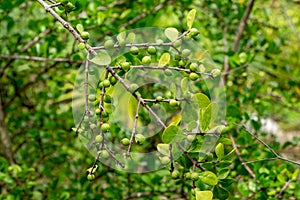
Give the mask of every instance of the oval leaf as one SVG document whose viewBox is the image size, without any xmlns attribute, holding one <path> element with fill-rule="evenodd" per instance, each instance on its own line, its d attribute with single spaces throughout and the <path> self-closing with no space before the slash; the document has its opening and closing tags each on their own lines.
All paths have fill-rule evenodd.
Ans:
<svg viewBox="0 0 300 200">
<path fill-rule="evenodd" d="M 78 31 L 80 33 L 84 31 L 83 25 L 82 24 L 78 24 L 77 23 L 76 28 Z"/>
<path fill-rule="evenodd" d="M 170 54 L 168 53 L 163 53 L 161 57 L 160 58 L 159 62 L 158 67 L 162 67 L 167 65 L 169 63 L 170 59 Z"/>
<path fill-rule="evenodd" d="M 162 141 L 165 143 L 170 143 L 174 138 L 177 134 L 179 130 L 180 129 L 176 126 L 171 124 L 171 125 L 167 127 L 164 131 L 162 135 Z"/>
<path fill-rule="evenodd" d="M 217 184 L 218 183 L 218 179 L 216 175 L 212 172 L 210 171 L 207 171 L 203 172 L 199 174 L 199 178 L 201 181 L 202 182 L 209 185 L 213 186 Z"/>
<path fill-rule="evenodd" d="M 188 91 L 188 80 L 189 82 L 188 77 L 186 77 L 182 79 L 181 82 L 181 90 L 184 91 Z"/>
<path fill-rule="evenodd" d="M 174 41 L 178 38 L 178 30 L 175 28 L 166 28 L 164 32 L 168 39 L 173 42 Z"/>
<path fill-rule="evenodd" d="M 189 12 L 187 16 L 187 23 L 188 29 L 191 29 L 195 18 L 196 12 L 196 11 L 197 10 L 193 9 L 190 11 Z"/>
<path fill-rule="evenodd" d="M 111 58 L 109 54 L 105 51 L 101 51 L 99 52 L 98 52 L 96 56 L 90 60 L 92 62 L 98 65 L 107 65 L 111 63 Z"/>
<path fill-rule="evenodd" d="M 212 200 L 213 196 L 213 193 L 210 191 L 196 191 L 196 200 Z"/>
<path fill-rule="evenodd" d="M 157 149 L 160 154 L 167 156 L 171 155 L 170 154 L 169 144 L 163 144 L 161 143 L 157 145 Z"/>
<path fill-rule="evenodd" d="M 224 147 L 223 143 L 219 143 L 215 148 L 215 152 L 218 158 L 218 160 L 222 160 L 222 159 L 224 156 Z"/>
<path fill-rule="evenodd" d="M 201 93 L 196 93 L 194 97 L 196 101 L 201 109 L 204 108 L 205 108 L 210 104 L 210 100 L 205 94 Z"/>
</svg>

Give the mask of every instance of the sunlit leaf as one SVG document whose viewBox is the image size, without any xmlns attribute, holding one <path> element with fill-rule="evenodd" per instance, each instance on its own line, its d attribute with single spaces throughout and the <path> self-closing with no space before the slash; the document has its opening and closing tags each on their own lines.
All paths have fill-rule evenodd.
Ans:
<svg viewBox="0 0 300 200">
<path fill-rule="evenodd" d="M 190 10 L 187 16 L 187 25 L 188 29 L 191 29 L 195 18 L 196 12 L 196 11 L 197 10 L 194 9 Z"/>
<path fill-rule="evenodd" d="M 98 65 L 107 65 L 111 63 L 111 58 L 109 54 L 105 51 L 99 51 L 95 57 L 90 60 L 92 62 Z"/>
<path fill-rule="evenodd" d="M 164 32 L 168 39 L 173 42 L 174 41 L 178 38 L 178 30 L 175 28 L 166 28 Z"/>
<path fill-rule="evenodd" d="M 196 200 L 212 200 L 213 196 L 213 193 L 210 191 L 196 191 Z"/>
<path fill-rule="evenodd" d="M 169 63 L 170 59 L 170 54 L 166 52 L 165 54 L 164 52 L 160 58 L 159 62 L 158 67 L 162 67 L 167 65 Z"/>
</svg>

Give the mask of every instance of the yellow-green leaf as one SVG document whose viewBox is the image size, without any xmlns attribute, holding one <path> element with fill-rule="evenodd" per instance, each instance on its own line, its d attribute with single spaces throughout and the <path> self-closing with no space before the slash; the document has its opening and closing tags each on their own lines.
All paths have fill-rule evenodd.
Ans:
<svg viewBox="0 0 300 200">
<path fill-rule="evenodd" d="M 162 67 L 167 65 L 169 63 L 170 59 L 170 54 L 166 52 L 165 54 L 164 52 L 160 58 L 159 62 L 158 67 Z"/>
<path fill-rule="evenodd" d="M 212 200 L 213 196 L 213 193 L 210 191 L 196 191 L 196 200 Z"/>
<path fill-rule="evenodd" d="M 99 51 L 95 57 L 90 60 L 92 62 L 98 65 L 107 65 L 111 63 L 111 58 L 109 54 L 105 51 Z"/>
<path fill-rule="evenodd" d="M 191 29 L 195 18 L 196 12 L 196 11 L 197 10 L 194 9 L 190 10 L 187 16 L 187 23 L 188 29 Z"/>
<path fill-rule="evenodd" d="M 178 126 L 171 124 L 171 125 L 167 127 L 164 131 L 162 135 L 162 141 L 165 143 L 169 143 L 174 139 L 177 134 L 179 130 Z"/>
<path fill-rule="evenodd" d="M 213 186 L 217 184 L 218 183 L 218 179 L 216 175 L 217 174 L 212 173 L 214 172 L 208 171 L 204 171 L 206 172 L 203 172 L 199 174 L 199 178 L 201 181 L 202 182 L 209 185 Z"/>
<path fill-rule="evenodd" d="M 215 152 L 218 158 L 218 160 L 221 160 L 224 156 L 224 147 L 223 143 L 219 143 L 215 148 Z"/>
<path fill-rule="evenodd" d="M 164 32 L 168 39 L 173 42 L 174 41 L 178 38 L 178 30 L 175 28 L 166 28 Z"/>
<path fill-rule="evenodd" d="M 76 28 L 78 31 L 80 33 L 84 31 L 83 25 L 82 24 L 78 24 L 77 23 Z"/>
<path fill-rule="evenodd" d="M 157 149 L 160 154 L 167 156 L 171 155 L 170 154 L 169 144 L 165 144 L 161 143 L 157 145 Z"/>
</svg>

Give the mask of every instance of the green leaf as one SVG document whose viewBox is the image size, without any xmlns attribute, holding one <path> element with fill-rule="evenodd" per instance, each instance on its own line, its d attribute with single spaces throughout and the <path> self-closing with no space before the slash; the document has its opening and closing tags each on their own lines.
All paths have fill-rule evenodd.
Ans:
<svg viewBox="0 0 300 200">
<path fill-rule="evenodd" d="M 161 143 L 157 145 L 157 149 L 160 154 L 167 156 L 171 155 L 170 154 L 169 144 L 165 144 Z"/>
<path fill-rule="evenodd" d="M 212 200 L 213 196 L 213 193 L 210 191 L 196 191 L 196 200 Z"/>
<path fill-rule="evenodd" d="M 77 23 L 76 28 L 79 32 L 80 33 L 84 31 L 83 25 L 82 24 L 78 24 Z"/>
<path fill-rule="evenodd" d="M 218 160 L 222 160 L 222 159 L 224 156 L 224 147 L 223 143 L 219 143 L 215 148 L 215 152 L 218 158 Z"/>
<path fill-rule="evenodd" d="M 216 175 L 212 172 L 210 171 L 207 171 L 203 172 L 199 174 L 199 178 L 201 181 L 202 182 L 209 185 L 213 186 L 217 184 L 218 183 L 218 179 Z"/>
<path fill-rule="evenodd" d="M 179 130 L 180 129 L 176 126 L 171 124 L 171 125 L 167 127 L 164 131 L 162 135 L 162 141 L 165 143 L 170 143 L 174 138 L 177 134 Z"/>
<path fill-rule="evenodd" d="M 225 169 L 221 169 L 218 173 L 218 179 L 224 179 L 228 177 L 226 176 L 228 176 L 230 172 L 229 168 L 223 168 Z"/>
<path fill-rule="evenodd" d="M 164 52 L 160 58 L 159 62 L 158 67 L 162 67 L 167 65 L 169 63 L 170 59 L 170 54 L 166 52 L 165 54 Z"/>
<path fill-rule="evenodd" d="M 188 129 L 188 131 L 192 131 L 193 129 L 197 128 L 198 125 L 196 121 L 192 121 L 188 123 L 187 131 Z"/>
<path fill-rule="evenodd" d="M 211 122 L 217 117 L 218 109 L 218 104 L 214 103 L 210 103 L 206 108 L 200 111 L 199 116 L 201 128 L 202 131 L 206 131 L 208 128 Z"/>
<path fill-rule="evenodd" d="M 196 11 L 197 10 L 194 9 L 190 10 L 187 16 L 187 25 L 188 29 L 191 29 L 195 18 L 196 12 Z"/>
<path fill-rule="evenodd" d="M 218 186 L 214 187 L 213 194 L 216 199 L 224 200 L 228 199 L 229 195 L 229 194 L 228 190 L 225 189 L 217 185 Z"/>
<path fill-rule="evenodd" d="M 132 32 L 128 34 L 128 39 L 130 43 L 134 43 L 135 39 L 135 33 Z"/>
<path fill-rule="evenodd" d="M 166 36 L 169 40 L 173 42 L 174 41 L 178 38 L 178 30 L 175 28 L 166 28 L 164 32 Z"/>
<path fill-rule="evenodd" d="M 107 65 L 111 63 L 111 58 L 109 54 L 105 51 L 99 51 L 95 57 L 90 60 L 92 62 L 98 65 Z"/>
<path fill-rule="evenodd" d="M 235 153 L 236 149 L 235 148 L 229 152 L 223 159 L 224 160 L 232 160 L 235 155 Z"/>
<path fill-rule="evenodd" d="M 196 93 L 198 94 L 195 94 L 193 98 L 195 99 L 198 104 L 200 108 L 205 108 L 210 104 L 210 100 L 205 94 L 201 93 Z"/>
<path fill-rule="evenodd" d="M 188 91 L 188 84 L 189 80 L 188 77 L 186 77 L 182 79 L 181 82 L 181 90 L 185 92 Z"/>
<path fill-rule="evenodd" d="M 248 184 L 244 182 L 240 182 L 240 184 L 239 182 L 237 188 L 240 193 L 245 197 L 248 197 L 250 193 L 248 186 Z"/>
<path fill-rule="evenodd" d="M 299 173 L 299 171 L 297 168 L 293 173 L 291 179 L 294 181 L 296 181 Z"/>
</svg>

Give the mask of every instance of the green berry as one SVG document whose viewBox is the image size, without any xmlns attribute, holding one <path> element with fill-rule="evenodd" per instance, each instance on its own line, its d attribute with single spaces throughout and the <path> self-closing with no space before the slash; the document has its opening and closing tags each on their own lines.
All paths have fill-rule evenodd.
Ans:
<svg viewBox="0 0 300 200">
<path fill-rule="evenodd" d="M 192 28 L 190 31 L 189 35 L 192 37 L 194 37 L 198 35 L 199 33 L 199 32 L 197 28 Z"/>
<path fill-rule="evenodd" d="M 88 174 L 87 176 L 87 180 L 91 181 L 95 179 L 95 175 L 93 174 Z"/>
<path fill-rule="evenodd" d="M 103 123 L 101 127 L 102 131 L 105 132 L 109 131 L 110 129 L 110 125 L 107 123 Z"/>
<path fill-rule="evenodd" d="M 111 84 L 111 85 L 115 85 L 117 81 L 117 80 L 114 76 L 110 76 L 109 79 L 109 80 Z"/>
<path fill-rule="evenodd" d="M 190 72 L 189 78 L 193 81 L 197 80 L 199 76 L 198 75 L 197 73 L 192 72 L 191 74 Z"/>
<path fill-rule="evenodd" d="M 212 76 L 215 77 L 219 76 L 221 73 L 222 72 L 218 69 L 213 69 L 211 72 Z"/>
<path fill-rule="evenodd" d="M 128 62 L 123 62 L 122 61 L 121 66 L 124 71 L 128 71 L 130 68 L 130 63 Z"/>
<path fill-rule="evenodd" d="M 90 36 L 88 32 L 84 31 L 81 33 L 82 40 L 83 39 L 84 40 L 88 40 Z"/>
<path fill-rule="evenodd" d="M 109 156 L 109 154 L 107 150 L 103 150 L 101 151 L 100 152 L 100 157 L 105 159 L 106 158 L 110 157 Z"/>
<path fill-rule="evenodd" d="M 154 46 L 150 46 L 147 48 L 147 52 L 151 55 L 157 54 L 156 53 L 157 51 L 155 47 Z"/>
<path fill-rule="evenodd" d="M 129 87 L 129 91 L 132 93 L 136 91 L 139 87 L 137 84 L 131 84 Z"/>
<path fill-rule="evenodd" d="M 175 179 L 179 178 L 180 174 L 181 173 L 177 170 L 175 170 L 171 173 L 171 177 L 174 179 Z"/>
<path fill-rule="evenodd" d="M 180 40 L 176 40 L 173 45 L 178 48 L 179 47 L 182 45 L 182 41 Z"/>
<path fill-rule="evenodd" d="M 179 66 L 183 67 L 187 64 L 186 63 L 184 60 L 180 60 L 178 64 L 179 64 Z"/>
<path fill-rule="evenodd" d="M 191 179 L 191 173 L 190 172 L 186 172 L 184 175 L 186 179 Z"/>
<path fill-rule="evenodd" d="M 103 86 L 107 88 L 108 87 L 110 86 L 110 81 L 106 79 L 106 80 L 103 81 Z"/>
<path fill-rule="evenodd" d="M 130 144 L 130 140 L 127 138 L 123 138 L 121 141 L 121 142 L 124 146 L 128 146 Z"/>
<path fill-rule="evenodd" d="M 164 69 L 164 74 L 167 76 L 171 76 L 172 75 L 172 71 L 170 69 L 166 69 L 165 71 Z"/>
<path fill-rule="evenodd" d="M 104 140 L 103 139 L 102 135 L 97 135 L 95 138 L 95 142 L 100 143 Z"/>
<path fill-rule="evenodd" d="M 84 50 L 85 48 L 85 44 L 82 42 L 80 42 L 77 46 L 78 49 L 80 50 Z"/>
<path fill-rule="evenodd" d="M 134 55 L 138 55 L 139 53 L 139 48 L 135 46 L 132 46 L 130 49 L 130 53 Z"/>
<path fill-rule="evenodd" d="M 111 97 L 109 95 L 105 95 L 103 101 L 106 103 L 111 103 Z"/>
<path fill-rule="evenodd" d="M 162 101 L 163 99 L 163 97 L 161 96 L 157 96 L 156 99 L 158 101 Z"/>
<path fill-rule="evenodd" d="M 169 105 L 173 107 L 178 105 L 178 101 L 174 100 L 176 99 L 172 99 L 169 101 Z"/>
<path fill-rule="evenodd" d="M 160 160 L 161 164 L 165 165 L 169 163 L 170 163 L 171 160 L 170 159 L 168 156 L 164 156 L 160 158 Z"/>
<path fill-rule="evenodd" d="M 191 180 L 195 181 L 199 179 L 199 173 L 195 172 L 192 172 L 191 175 Z"/>
<path fill-rule="evenodd" d="M 90 125 L 91 130 L 92 129 L 94 129 L 98 126 L 97 125 L 93 123 L 93 124 Z"/>
<path fill-rule="evenodd" d="M 138 144 L 143 144 L 145 140 L 145 136 L 141 134 L 136 134 L 135 137 L 135 142 Z"/>
<path fill-rule="evenodd" d="M 151 61 L 151 57 L 149 56 L 144 56 L 142 59 L 142 64 L 145 65 L 149 64 Z"/>
<path fill-rule="evenodd" d="M 181 54 L 183 57 L 187 57 L 191 54 L 191 50 L 187 49 L 184 49 Z"/>
<path fill-rule="evenodd" d="M 191 63 L 189 67 L 191 71 L 195 71 L 193 72 L 197 71 L 198 67 L 197 63 Z"/>
<path fill-rule="evenodd" d="M 195 135 L 187 135 L 187 139 L 189 142 L 193 142 L 195 138 Z"/>
<path fill-rule="evenodd" d="M 110 40 L 105 41 L 104 46 L 106 49 L 110 49 L 114 47 L 114 41 L 112 39 L 108 39 Z"/>
<path fill-rule="evenodd" d="M 96 96 L 94 94 L 90 94 L 88 97 L 88 99 L 90 102 L 94 102 L 96 100 Z"/>
</svg>

